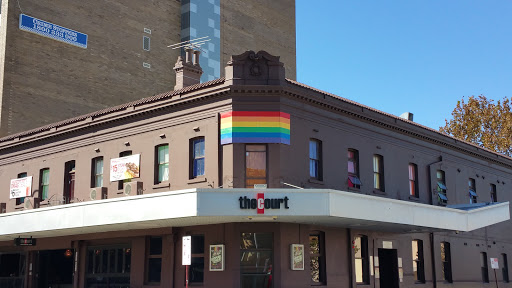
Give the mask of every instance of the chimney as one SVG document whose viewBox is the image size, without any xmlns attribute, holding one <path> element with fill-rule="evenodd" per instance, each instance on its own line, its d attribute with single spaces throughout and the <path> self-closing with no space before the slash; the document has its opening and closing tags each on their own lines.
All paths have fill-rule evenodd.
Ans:
<svg viewBox="0 0 512 288">
<path fill-rule="evenodd" d="M 176 74 L 176 84 L 174 90 L 182 89 L 182 88 L 200 83 L 200 78 L 203 72 L 199 64 L 200 51 L 196 51 L 190 48 L 185 48 L 185 63 L 180 55 L 173 69 Z"/>
</svg>

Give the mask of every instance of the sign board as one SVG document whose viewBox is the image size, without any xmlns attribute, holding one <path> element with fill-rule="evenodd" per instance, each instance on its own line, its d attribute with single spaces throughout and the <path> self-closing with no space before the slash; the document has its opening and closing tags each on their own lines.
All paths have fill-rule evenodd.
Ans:
<svg viewBox="0 0 512 288">
<path fill-rule="evenodd" d="M 34 238 L 16 238 L 14 241 L 16 246 L 35 246 L 36 244 L 36 239 Z"/>
<path fill-rule="evenodd" d="M 87 43 L 88 35 L 41 20 L 24 14 L 20 14 L 19 25 L 20 30 L 26 31 L 56 40 L 62 42 L 75 46 L 82 48 L 87 48 Z"/>
<path fill-rule="evenodd" d="M 494 269 L 499 269 L 498 258 L 490 258 L 491 268 Z"/>
<path fill-rule="evenodd" d="M 191 265 L 191 236 L 183 236 L 182 241 L 182 265 Z"/>
<path fill-rule="evenodd" d="M 140 169 L 140 154 L 137 154 L 124 157 L 111 159 L 110 164 L 110 181 L 116 181 L 128 179 L 135 178 L 139 177 Z"/>
<path fill-rule="evenodd" d="M 27 197 L 31 196 L 32 190 L 32 176 L 27 177 L 14 179 L 11 179 L 10 184 L 10 192 L 9 194 L 11 199 L 26 197 Z"/>
</svg>

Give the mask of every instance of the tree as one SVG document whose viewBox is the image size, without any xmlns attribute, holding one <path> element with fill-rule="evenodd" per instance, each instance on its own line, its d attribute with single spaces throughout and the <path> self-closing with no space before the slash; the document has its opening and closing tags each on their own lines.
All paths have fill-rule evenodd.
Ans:
<svg viewBox="0 0 512 288">
<path fill-rule="evenodd" d="M 482 95 L 477 97 L 473 96 L 469 97 L 467 103 L 463 99 L 457 102 L 457 105 L 452 113 L 453 120 L 445 120 L 446 125 L 438 130 L 442 133 L 467 141 L 508 156 L 512 156 L 512 124 L 511 99 L 504 97 L 503 100 L 499 100 L 495 103 L 493 99 L 489 99 Z"/>
</svg>

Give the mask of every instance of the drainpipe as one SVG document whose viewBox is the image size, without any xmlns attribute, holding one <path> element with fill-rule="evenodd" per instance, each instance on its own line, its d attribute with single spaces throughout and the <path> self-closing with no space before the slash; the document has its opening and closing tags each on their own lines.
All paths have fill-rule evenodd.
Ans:
<svg viewBox="0 0 512 288">
<path fill-rule="evenodd" d="M 353 272 L 352 265 L 353 261 L 352 256 L 353 255 L 352 248 L 352 244 L 351 229 L 349 228 L 347 228 L 347 232 L 348 248 L 348 258 L 349 264 L 348 262 L 349 274 L 348 272 L 349 278 L 350 287 L 354 288 L 353 283 Z"/>
<path fill-rule="evenodd" d="M 429 233 L 429 234 L 431 258 L 431 263 L 433 288 L 436 288 L 437 286 L 435 258 L 434 245 L 434 232 Z M 433 175 L 431 175 L 431 170 L 432 165 L 435 165 L 440 163 L 443 162 L 442 156 L 440 156 L 438 161 L 435 162 L 428 165 L 429 169 L 430 183 L 429 195 L 430 199 L 430 205 L 434 205 L 433 193 L 434 187 L 432 187 L 432 179 Z"/>
</svg>

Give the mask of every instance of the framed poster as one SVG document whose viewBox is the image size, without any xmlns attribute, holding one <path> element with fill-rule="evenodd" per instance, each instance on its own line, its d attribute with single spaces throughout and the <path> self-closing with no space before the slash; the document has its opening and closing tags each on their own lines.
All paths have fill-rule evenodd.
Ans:
<svg viewBox="0 0 512 288">
<path fill-rule="evenodd" d="M 291 254 L 290 252 L 291 258 L 291 269 L 294 270 L 304 270 L 304 245 L 300 244 L 291 244 Z"/>
<path fill-rule="evenodd" d="M 224 247 L 223 243 L 218 245 L 210 245 L 210 251 L 209 249 L 210 254 L 209 267 L 210 271 L 224 271 Z"/>
</svg>

